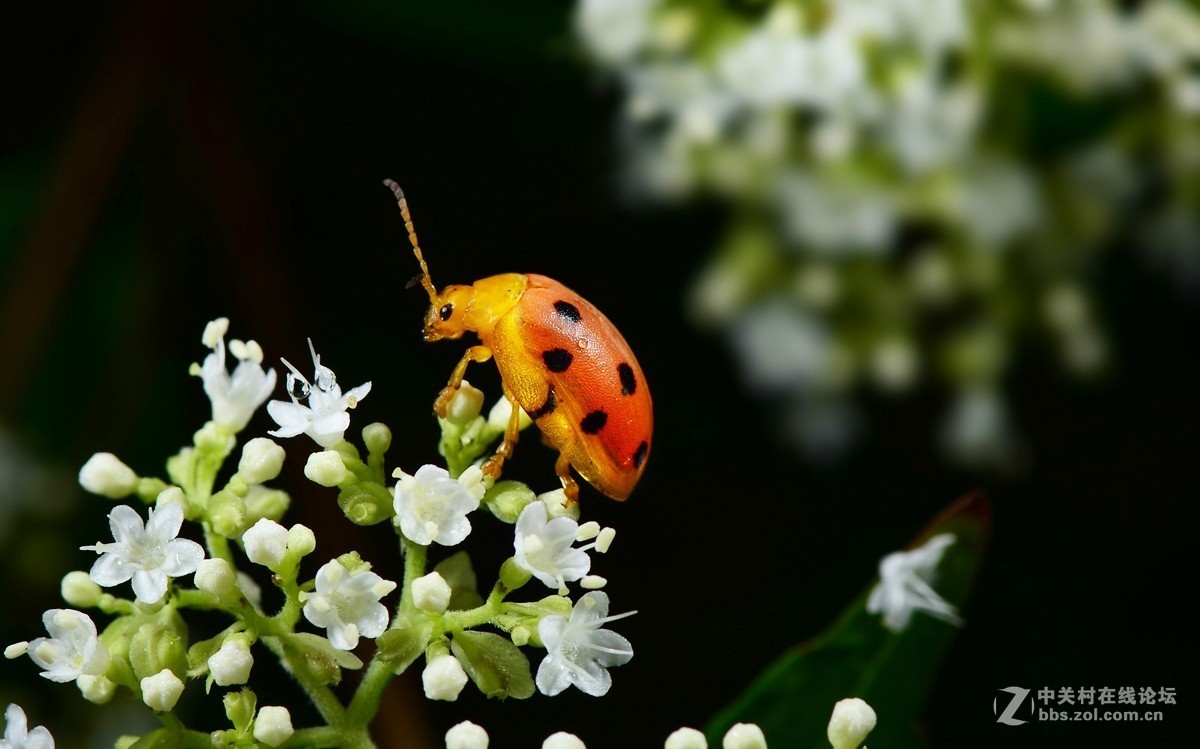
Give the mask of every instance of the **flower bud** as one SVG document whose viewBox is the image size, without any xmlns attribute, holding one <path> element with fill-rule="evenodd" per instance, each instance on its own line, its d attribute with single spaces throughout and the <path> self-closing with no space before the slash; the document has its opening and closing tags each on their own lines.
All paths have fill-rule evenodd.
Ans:
<svg viewBox="0 0 1200 749">
<path fill-rule="evenodd" d="M 445 738 L 446 749 L 488 749 L 489 739 L 487 732 L 481 727 L 469 721 L 464 721 L 454 726 L 446 733 Z"/>
<path fill-rule="evenodd" d="M 76 683 L 83 697 L 94 704 L 104 704 L 111 700 L 115 692 L 116 684 L 104 675 L 95 675 L 83 674 L 76 679 Z"/>
<path fill-rule="evenodd" d="M 239 691 L 226 693 L 223 698 L 223 704 L 227 718 L 238 732 L 245 732 L 249 727 L 254 717 L 257 701 L 255 693 L 247 687 Z"/>
<path fill-rule="evenodd" d="M 703 733 L 693 728 L 683 727 L 673 732 L 667 739 L 665 743 L 664 749 L 707 749 L 707 741 Z"/>
<path fill-rule="evenodd" d="M 468 677 L 458 659 L 449 654 L 443 654 L 435 657 L 428 663 L 422 674 L 422 679 L 425 696 L 432 700 L 455 701 L 468 681 Z"/>
<path fill-rule="evenodd" d="M 248 484 L 261 484 L 277 477 L 281 470 L 285 457 L 285 452 L 283 448 L 272 440 L 264 437 L 260 437 L 251 440 L 244 446 L 241 459 L 238 466 L 238 473 Z"/>
<path fill-rule="evenodd" d="M 244 502 L 241 497 L 229 491 L 219 491 L 208 500 L 208 518 L 215 532 L 226 537 L 235 537 L 244 530 L 247 521 Z"/>
<path fill-rule="evenodd" d="M 503 522 L 510 524 L 514 524 L 526 506 L 537 499 L 536 495 L 526 484 L 516 481 L 506 480 L 495 483 L 486 493 L 483 501 L 493 515 Z"/>
<path fill-rule="evenodd" d="M 363 429 L 362 434 L 363 440 L 369 454 L 374 455 L 380 455 L 387 452 L 390 447 L 392 436 L 391 430 L 383 423 L 376 422 L 368 425 Z"/>
<path fill-rule="evenodd" d="M 222 597 L 233 591 L 236 586 L 236 578 L 232 568 L 222 557 L 200 560 L 194 576 L 194 581 L 197 588 L 217 596 Z"/>
<path fill-rule="evenodd" d="M 767 749 L 767 744 L 763 732 L 756 724 L 739 723 L 731 727 L 724 737 L 722 743 L 723 749 Z"/>
<path fill-rule="evenodd" d="M 248 680 L 253 663 L 253 659 L 246 636 L 235 636 L 227 637 L 218 651 L 208 658 L 207 663 L 210 673 L 218 686 L 227 686 L 243 684 Z"/>
<path fill-rule="evenodd" d="M 523 647 L 529 643 L 532 632 L 528 627 L 519 625 L 512 628 L 510 632 L 510 637 L 514 645 L 518 647 Z"/>
<path fill-rule="evenodd" d="M 271 489 L 261 485 L 252 485 L 248 489 L 244 497 L 247 524 L 252 524 L 263 518 L 278 521 L 286 512 L 290 504 L 290 498 L 286 492 L 276 489 Z"/>
<path fill-rule="evenodd" d="M 523 586 L 530 580 L 532 576 L 530 572 L 516 563 L 515 559 L 510 557 L 502 564 L 499 576 L 500 582 L 510 591 L 516 590 Z"/>
<path fill-rule="evenodd" d="M 189 503 L 185 494 L 181 488 L 177 486 L 167 486 L 155 495 L 155 503 L 156 509 L 160 508 L 169 503 L 177 504 L 184 509 L 185 517 L 189 508 Z"/>
<path fill-rule="evenodd" d="M 586 746 L 582 740 L 575 735 L 565 732 L 558 732 L 548 737 L 542 744 L 542 749 L 586 749 Z"/>
<path fill-rule="evenodd" d="M 136 676 L 142 678 L 158 674 L 164 669 L 185 673 L 187 668 L 186 651 L 186 626 L 178 613 L 166 608 L 152 621 L 142 622 L 129 640 L 128 649 L 129 662 Z"/>
<path fill-rule="evenodd" d="M 373 525 L 390 519 L 394 513 L 394 497 L 386 488 L 371 482 L 353 484 L 339 492 L 338 503 L 343 512 L 350 521 L 358 525 Z"/>
<path fill-rule="evenodd" d="M 176 704 L 184 689 L 184 683 L 170 669 L 164 669 L 154 675 L 141 679 L 140 684 L 143 700 L 146 705 L 157 712 L 166 712 L 172 710 Z"/>
<path fill-rule="evenodd" d="M 502 397 L 493 407 L 490 411 L 487 420 L 489 426 L 501 431 L 506 430 L 510 417 L 511 419 L 512 406 L 506 397 Z M 532 420 L 522 408 L 519 418 L 519 429 L 523 430 L 532 424 Z"/>
<path fill-rule="evenodd" d="M 247 557 L 254 563 L 263 565 L 273 570 L 277 570 L 281 563 L 287 550 L 288 532 L 283 526 L 264 517 L 242 535 L 242 540 Z"/>
<path fill-rule="evenodd" d="M 567 517 L 577 521 L 581 515 L 578 503 L 572 504 L 567 501 L 564 490 L 560 488 L 539 495 L 536 497 L 546 505 L 548 518 L 552 520 L 560 517 Z"/>
<path fill-rule="evenodd" d="M 446 419 L 452 423 L 460 426 L 464 426 L 477 417 L 481 412 L 484 396 L 482 391 L 474 387 L 467 381 L 463 380 L 460 387 L 448 405 L 446 415 Z"/>
<path fill-rule="evenodd" d="M 73 571 L 65 575 L 60 586 L 62 598 L 70 605 L 81 608 L 89 608 L 98 605 L 103 592 L 99 585 L 92 581 L 88 573 L 81 571 Z"/>
<path fill-rule="evenodd" d="M 315 548 L 315 535 L 311 529 L 301 524 L 294 524 L 287 532 L 287 554 L 296 560 L 311 553 Z"/>
<path fill-rule="evenodd" d="M 79 473 L 79 483 L 86 491 L 113 499 L 119 499 L 129 495 L 137 488 L 138 478 L 136 473 L 111 453 L 96 453 L 84 464 Z"/>
<path fill-rule="evenodd" d="M 419 609 L 431 612 L 440 613 L 444 612 L 448 607 L 452 592 L 450 586 L 438 572 L 435 571 L 412 581 L 413 604 Z"/>
<path fill-rule="evenodd" d="M 310 454 L 304 469 L 305 476 L 315 483 L 327 487 L 337 487 L 350 475 L 345 466 L 341 454 L 334 450 L 327 450 Z"/>
<path fill-rule="evenodd" d="M 847 698 L 836 703 L 827 729 L 827 737 L 834 749 L 857 749 L 876 725 L 876 714 L 869 704 L 858 698 Z"/>
<path fill-rule="evenodd" d="M 254 723 L 253 735 L 255 739 L 271 747 L 277 747 L 291 737 L 294 732 L 290 714 L 286 707 L 278 706 L 264 706 L 259 711 Z"/>
</svg>

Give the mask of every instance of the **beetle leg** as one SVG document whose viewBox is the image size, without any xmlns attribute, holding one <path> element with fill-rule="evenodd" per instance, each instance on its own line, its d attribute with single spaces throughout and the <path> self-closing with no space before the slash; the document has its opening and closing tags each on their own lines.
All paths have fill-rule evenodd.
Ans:
<svg viewBox="0 0 1200 749">
<path fill-rule="evenodd" d="M 482 471 L 493 478 L 499 478 L 504 461 L 512 456 L 515 450 L 515 446 L 519 438 L 521 409 L 515 398 L 506 389 L 505 396 L 511 405 L 511 412 L 502 441 L 495 453 L 483 464 Z"/>
<path fill-rule="evenodd" d="M 565 453 L 560 453 L 555 465 L 555 471 L 563 485 L 564 493 L 566 497 L 568 506 L 578 504 L 579 485 L 570 472 L 570 463 Z"/>
<path fill-rule="evenodd" d="M 468 348 L 454 370 L 446 387 L 441 390 L 434 403 L 434 412 L 442 418 L 446 415 L 449 404 L 461 386 L 468 365 L 473 362 L 482 363 L 491 359 L 492 353 L 490 349 L 483 345 L 476 345 Z"/>
</svg>

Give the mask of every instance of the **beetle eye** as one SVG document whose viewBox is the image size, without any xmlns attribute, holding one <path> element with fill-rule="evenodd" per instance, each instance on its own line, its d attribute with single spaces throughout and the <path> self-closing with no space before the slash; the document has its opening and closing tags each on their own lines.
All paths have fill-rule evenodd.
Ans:
<svg viewBox="0 0 1200 749">
<path fill-rule="evenodd" d="M 443 322 L 449 320 L 452 315 L 453 311 L 453 304 L 447 304 L 440 308 L 440 318 Z"/>
</svg>

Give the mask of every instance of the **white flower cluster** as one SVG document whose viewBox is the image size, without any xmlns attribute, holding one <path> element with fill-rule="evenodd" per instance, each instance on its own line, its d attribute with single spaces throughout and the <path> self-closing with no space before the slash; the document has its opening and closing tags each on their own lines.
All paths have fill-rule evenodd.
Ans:
<svg viewBox="0 0 1200 749">
<path fill-rule="evenodd" d="M 847 445 L 859 425 L 852 398 L 863 381 L 889 394 L 909 389 L 926 376 L 941 378 L 955 391 L 943 431 L 948 455 L 958 461 L 1007 468 L 1021 455 L 1000 389 L 1014 337 L 1044 328 L 1067 369 L 1084 376 L 1103 369 L 1110 353 L 1079 277 L 1086 257 L 1111 244 L 1107 239 L 1128 225 L 1163 262 L 1200 278 L 1200 237 L 1194 219 L 1200 176 L 1200 8 L 1182 0 L 1064 0 L 992 2 L 973 0 L 767 0 L 760 15 L 724 7 L 645 0 L 579 0 L 575 20 L 579 38 L 596 63 L 612 73 L 626 93 L 622 127 L 629 187 L 646 198 L 677 199 L 708 192 L 735 203 L 738 218 L 694 292 L 697 316 L 730 330 L 751 378 L 782 398 L 785 421 L 801 445 L 820 455 Z M 972 323 L 952 329 L 927 344 L 923 319 L 958 307 L 973 309 Z M 1066 324 L 1048 310 L 1062 288 L 1084 300 Z M 1161 206 L 1132 212 L 1139 188 L 1161 184 Z M 1066 124 L 1097 121 L 1113 123 L 1107 131 L 1069 132 Z M 1015 315 L 1013 309 L 1045 309 L 1047 314 Z"/>
</svg>

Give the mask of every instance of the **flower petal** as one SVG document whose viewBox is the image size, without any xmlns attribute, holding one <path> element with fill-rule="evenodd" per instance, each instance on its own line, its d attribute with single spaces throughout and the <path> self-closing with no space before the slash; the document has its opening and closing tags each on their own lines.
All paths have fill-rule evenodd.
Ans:
<svg viewBox="0 0 1200 749">
<path fill-rule="evenodd" d="M 109 515 L 110 526 L 114 539 L 118 543 L 127 543 L 141 538 L 145 534 L 144 525 L 140 516 L 134 509 L 126 505 L 119 505 L 112 510 Z"/>
<path fill-rule="evenodd" d="M 164 502 L 163 504 L 149 510 L 149 517 L 145 525 L 146 533 L 163 542 L 176 538 L 180 531 L 184 517 L 184 511 L 182 506 L 174 502 Z"/>
<path fill-rule="evenodd" d="M 166 558 L 159 569 L 169 577 L 178 577 L 196 572 L 200 562 L 205 556 L 203 548 L 196 542 L 186 539 L 176 539 L 169 542 L 166 547 Z"/>
<path fill-rule="evenodd" d="M 104 553 L 96 560 L 89 573 L 89 577 L 98 585 L 105 587 L 112 587 L 130 580 L 134 572 L 137 568 L 130 564 L 128 560 L 116 553 Z"/>
<path fill-rule="evenodd" d="M 138 570 L 133 573 L 132 584 L 137 600 L 142 603 L 153 604 L 162 600 L 166 593 L 168 580 L 166 574 L 159 569 L 153 570 Z"/>
</svg>

